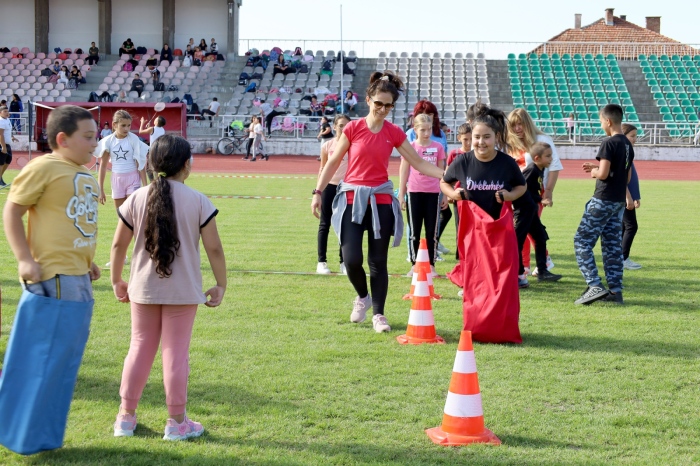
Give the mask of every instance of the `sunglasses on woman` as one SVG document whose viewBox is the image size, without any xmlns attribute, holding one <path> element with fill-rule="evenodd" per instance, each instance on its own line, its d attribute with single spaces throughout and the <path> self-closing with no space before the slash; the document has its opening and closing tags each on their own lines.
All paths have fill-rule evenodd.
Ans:
<svg viewBox="0 0 700 466">
<path fill-rule="evenodd" d="M 388 111 L 394 108 L 395 104 L 393 103 L 386 103 L 379 101 L 372 100 L 370 99 L 376 110 L 379 110 L 383 108 Z"/>
</svg>

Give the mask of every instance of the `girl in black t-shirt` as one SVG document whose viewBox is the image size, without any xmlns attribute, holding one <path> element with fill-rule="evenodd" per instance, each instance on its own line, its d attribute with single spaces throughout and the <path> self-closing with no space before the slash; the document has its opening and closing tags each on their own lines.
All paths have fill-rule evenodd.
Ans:
<svg viewBox="0 0 700 466">
<path fill-rule="evenodd" d="M 526 191 L 525 180 L 516 162 L 508 155 L 496 149 L 496 147 L 506 147 L 507 127 L 504 113 L 481 104 L 477 104 L 475 108 L 475 119 L 472 130 L 472 151 L 456 159 L 448 168 L 441 182 L 441 188 L 444 194 L 455 201 L 471 200 L 494 219 L 500 218 L 501 206 L 504 201 L 513 201 L 521 197 Z M 461 187 L 455 190 L 453 186 L 459 180 Z"/>
</svg>

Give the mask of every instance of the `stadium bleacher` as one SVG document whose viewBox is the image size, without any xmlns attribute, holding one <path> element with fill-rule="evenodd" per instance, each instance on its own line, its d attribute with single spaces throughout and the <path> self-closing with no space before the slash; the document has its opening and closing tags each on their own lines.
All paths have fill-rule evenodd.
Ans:
<svg viewBox="0 0 700 466">
<path fill-rule="evenodd" d="M 488 104 L 490 100 L 486 60 L 483 54 L 474 55 L 470 53 L 466 54 L 436 53 L 431 54 L 427 52 L 420 54 L 414 51 L 409 58 L 408 52 L 392 52 L 388 54 L 381 52 L 377 60 L 376 70 L 380 71 L 389 70 L 395 72 L 405 80 L 405 93 L 397 102 L 393 115 L 393 123 L 404 127 L 406 119 L 418 100 L 426 98 L 435 104 L 440 113 L 441 119 L 448 120 L 462 118 L 468 107 L 479 99 Z"/>
<path fill-rule="evenodd" d="M 525 108 L 535 120 L 555 120 L 544 124 L 542 130 L 549 134 L 563 136 L 567 134 L 566 124 L 563 119 L 573 113 L 582 136 L 603 136 L 598 117 L 598 111 L 600 107 L 610 103 L 619 104 L 624 108 L 627 122 L 640 122 L 615 56 L 569 54 L 557 55 L 520 54 L 517 58 L 514 53 L 508 55 L 508 70 L 513 96 L 513 103 L 516 108 Z"/>
<path fill-rule="evenodd" d="M 699 123 L 698 113 L 700 109 L 700 54 L 693 57 L 687 55 L 683 56 L 651 55 L 639 55 L 637 59 L 654 99 L 671 138 L 688 138 L 694 136 L 695 126 Z"/>
</svg>

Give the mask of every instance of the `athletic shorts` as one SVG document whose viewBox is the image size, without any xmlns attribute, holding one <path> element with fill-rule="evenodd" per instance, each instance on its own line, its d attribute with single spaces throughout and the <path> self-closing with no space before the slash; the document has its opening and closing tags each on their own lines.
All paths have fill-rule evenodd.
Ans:
<svg viewBox="0 0 700 466">
<path fill-rule="evenodd" d="M 10 145 L 6 144 L 7 149 L 7 153 L 4 153 L 0 152 L 0 165 L 9 165 L 11 162 L 13 158 L 12 157 L 12 150 Z"/>
<path fill-rule="evenodd" d="M 138 170 L 128 173 L 112 173 L 111 179 L 112 187 L 112 199 L 124 199 L 142 186 Z"/>
</svg>

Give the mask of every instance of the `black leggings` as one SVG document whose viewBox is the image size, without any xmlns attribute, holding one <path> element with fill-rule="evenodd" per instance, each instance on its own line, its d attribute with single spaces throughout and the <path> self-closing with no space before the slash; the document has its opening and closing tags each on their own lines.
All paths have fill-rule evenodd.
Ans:
<svg viewBox="0 0 700 466">
<path fill-rule="evenodd" d="M 332 207 L 333 200 L 335 197 L 337 190 L 337 185 L 329 183 L 323 191 L 321 195 L 321 210 L 320 221 L 318 231 L 318 235 L 317 242 L 318 262 L 327 262 L 327 252 L 328 238 L 331 225 Z M 339 253 L 340 263 L 343 263 L 342 249 L 339 246 Z"/>
<path fill-rule="evenodd" d="M 636 209 L 629 210 L 625 208 L 624 211 L 622 221 L 622 239 L 623 259 L 628 259 L 630 254 L 631 247 L 638 230 L 638 225 L 636 217 Z"/>
<path fill-rule="evenodd" d="M 545 228 L 537 214 L 537 206 L 527 193 L 525 199 L 521 198 L 514 202 L 514 215 L 515 231 L 518 244 L 519 271 L 519 275 L 524 274 L 524 268 L 522 256 L 522 249 L 528 234 L 530 235 L 535 244 L 536 265 L 540 271 L 546 271 L 546 257 L 547 255 L 546 242 L 548 238 Z"/>
<path fill-rule="evenodd" d="M 268 135 L 269 137 L 271 133 L 271 127 L 273 118 L 280 115 L 285 115 L 289 112 L 279 112 L 275 110 L 273 110 L 265 117 L 265 121 Z"/>
<path fill-rule="evenodd" d="M 412 192 L 407 193 L 407 211 L 408 221 L 410 225 L 411 239 L 411 246 L 410 250 L 411 262 L 415 264 L 421 237 L 421 229 L 424 223 L 429 259 L 432 266 L 435 262 L 435 252 L 438 216 L 440 208 L 438 200 L 440 193 Z"/>
<path fill-rule="evenodd" d="M 246 144 L 246 158 L 249 158 L 251 154 L 251 150 L 254 140 L 254 138 L 248 138 Z"/>
<path fill-rule="evenodd" d="M 380 225 L 380 238 L 375 240 L 372 225 L 372 209 L 369 205 L 361 224 L 352 223 L 352 205 L 348 204 L 342 219 L 341 230 L 341 241 L 342 253 L 348 277 L 359 297 L 363 298 L 368 295 L 368 291 L 366 275 L 363 265 L 363 242 L 364 232 L 368 231 L 368 264 L 370 271 L 370 284 L 373 306 L 373 314 L 383 314 L 388 288 L 387 256 L 394 225 L 394 216 L 391 204 L 381 204 L 377 206 Z"/>
</svg>

